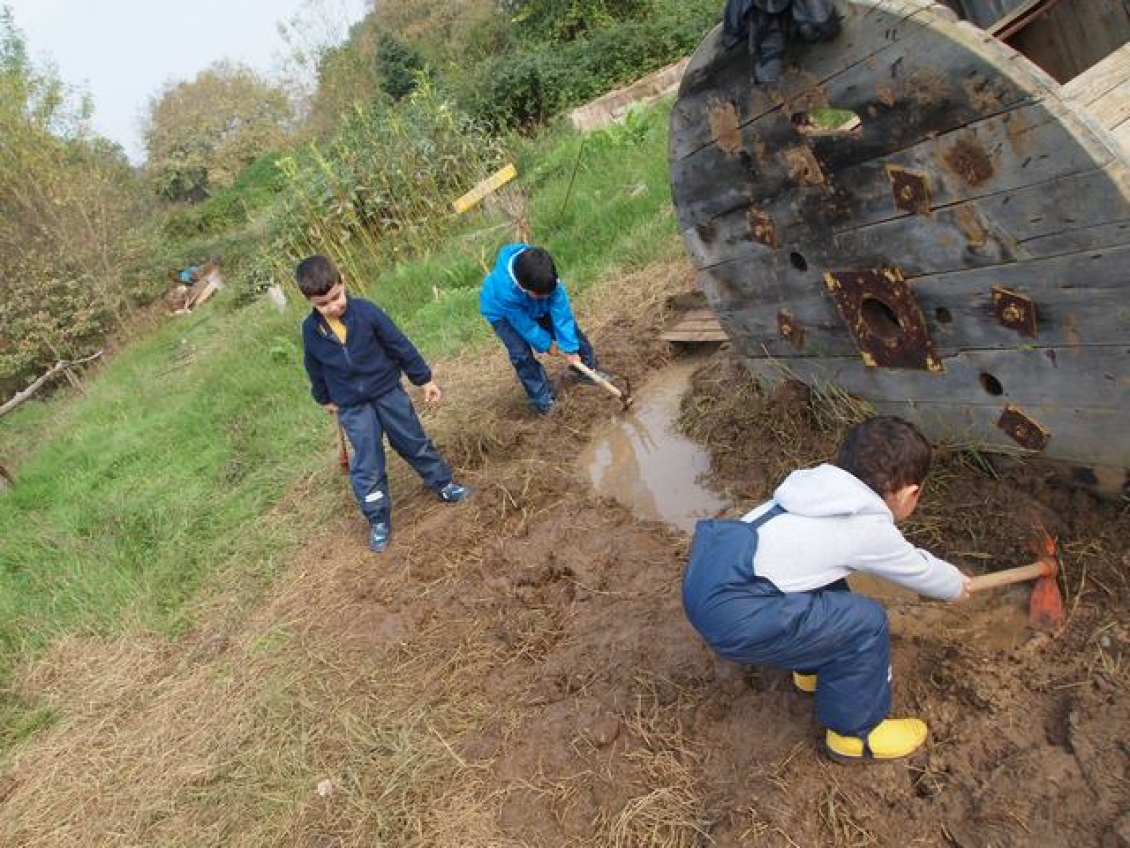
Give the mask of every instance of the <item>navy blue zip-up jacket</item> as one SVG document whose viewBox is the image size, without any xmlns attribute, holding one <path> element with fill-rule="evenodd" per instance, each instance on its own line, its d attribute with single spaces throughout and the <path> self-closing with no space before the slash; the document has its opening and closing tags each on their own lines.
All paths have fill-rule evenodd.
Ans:
<svg viewBox="0 0 1130 848">
<path fill-rule="evenodd" d="M 370 301 L 360 298 L 348 297 L 346 310 L 341 319 L 346 328 L 346 343 L 342 344 L 319 313 L 313 309 L 302 324 L 305 367 L 310 379 L 312 397 L 321 405 L 332 402 L 343 408 L 372 401 L 399 385 L 402 372 L 415 386 L 423 385 L 432 380 L 432 372 L 420 353 L 383 310 Z"/>
</svg>

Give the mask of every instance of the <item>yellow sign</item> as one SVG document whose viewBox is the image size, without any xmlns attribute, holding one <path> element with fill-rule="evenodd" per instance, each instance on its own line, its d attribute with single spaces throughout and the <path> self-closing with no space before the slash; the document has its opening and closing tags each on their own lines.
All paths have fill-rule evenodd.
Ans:
<svg viewBox="0 0 1130 848">
<path fill-rule="evenodd" d="M 453 202 L 453 206 L 456 212 L 460 214 L 465 213 L 476 205 L 484 198 L 517 177 L 517 170 L 513 164 L 508 164 L 501 169 L 479 183 L 468 192 Z"/>
</svg>

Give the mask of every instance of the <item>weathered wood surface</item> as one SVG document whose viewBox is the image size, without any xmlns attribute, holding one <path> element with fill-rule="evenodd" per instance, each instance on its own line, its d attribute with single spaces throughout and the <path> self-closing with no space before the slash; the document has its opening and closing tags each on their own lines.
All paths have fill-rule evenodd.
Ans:
<svg viewBox="0 0 1130 848">
<path fill-rule="evenodd" d="M 708 302 L 755 374 L 780 375 L 783 368 L 813 382 L 830 381 L 919 422 L 936 438 L 1016 448 L 997 423 L 1006 404 L 1017 405 L 1052 434 L 1042 453 L 1053 458 L 1130 468 L 1130 435 L 1113 422 L 1130 420 L 1130 168 L 1120 146 L 1080 104 L 1107 103 L 1104 119 L 1124 122 L 1122 101 L 1110 98 L 1121 57 L 1076 84 L 1069 99 L 1052 79 L 1007 46 L 925 0 L 852 0 L 844 4 L 844 32 L 830 44 L 795 47 L 780 87 L 753 87 L 744 44 L 726 52 L 716 29 L 692 57 L 672 117 L 671 178 L 679 225 Z M 889 269 L 901 272 L 942 366 L 941 372 L 864 366 L 857 339 L 825 284 L 825 274 Z M 804 136 L 792 115 L 820 106 L 852 110 L 863 125 L 849 134 Z M 1004 289 L 1034 303 L 1036 335 L 1023 336 L 994 309 L 993 289 Z M 908 332 L 907 316 L 895 315 L 894 333 Z M 843 295 L 871 300 L 873 291 Z"/>
<path fill-rule="evenodd" d="M 689 310 L 680 315 L 678 320 L 660 334 L 661 339 L 667 341 L 703 342 L 718 341 L 727 341 L 728 337 L 720 325 L 716 314 L 710 309 L 703 308 Z"/>
<path fill-rule="evenodd" d="M 1130 35 L 1130 4 L 1122 0 L 1043 0 L 1044 12 L 1030 20 L 1028 24 L 1003 40 L 1061 82 L 1066 82 L 1080 74 L 1099 60 L 1122 46 Z"/>
<path fill-rule="evenodd" d="M 1128 42 L 1088 70 L 1071 80 L 1062 87 L 1063 96 L 1079 105 L 1117 139 L 1126 154 L 1130 149 L 1130 48 Z"/>
</svg>

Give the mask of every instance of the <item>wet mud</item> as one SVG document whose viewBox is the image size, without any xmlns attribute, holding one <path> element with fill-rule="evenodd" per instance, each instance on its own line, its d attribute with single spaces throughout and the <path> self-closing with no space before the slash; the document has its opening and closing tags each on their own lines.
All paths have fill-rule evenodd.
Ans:
<svg viewBox="0 0 1130 848">
<path fill-rule="evenodd" d="M 394 534 L 389 550 L 374 562 L 343 485 L 340 519 L 289 568 L 269 598 L 245 615 L 218 601 L 178 643 L 161 647 L 69 643 L 19 682 L 23 692 L 69 712 L 57 728 L 38 737 L 13 768 L 0 816 L 0 844 L 18 845 L 48 831 L 54 844 L 521 846 L 933 846 L 1130 845 L 1130 614 L 1127 607 L 1130 527 L 1125 504 L 1099 501 L 1023 466 L 997 471 L 978 454 L 940 451 L 918 511 L 904 529 L 913 541 L 976 572 L 1026 563 L 1028 527 L 1037 516 L 1059 540 L 1068 621 L 1059 633 L 1041 633 L 1026 624 L 1026 586 L 986 593 L 950 606 L 859 580 L 855 588 L 881 599 L 891 616 L 895 713 L 923 717 L 931 727 L 927 747 L 903 762 L 865 767 L 834 764 L 824 756 L 810 696 L 796 692 L 786 671 L 718 663 L 683 618 L 679 591 L 693 517 L 703 513 L 741 514 L 766 497 L 791 469 L 827 460 L 858 407 L 795 385 L 758 387 L 725 345 L 692 364 L 656 338 L 667 320 L 665 297 L 690 288 L 690 271 L 679 262 L 624 277 L 580 317 L 606 368 L 639 386 L 639 419 L 623 419 L 615 400 L 597 388 L 562 382 L 555 416 L 533 417 L 500 349 L 436 368 L 447 395 L 444 411 L 426 411 L 426 425 L 475 494 L 456 507 L 435 503 L 401 463 L 393 462 Z M 623 494 L 634 464 L 681 476 L 639 477 L 644 495 Z M 102 681 L 116 662 L 124 669 L 113 686 Z M 338 789 L 323 798 L 315 788 L 329 778 Z"/>
</svg>

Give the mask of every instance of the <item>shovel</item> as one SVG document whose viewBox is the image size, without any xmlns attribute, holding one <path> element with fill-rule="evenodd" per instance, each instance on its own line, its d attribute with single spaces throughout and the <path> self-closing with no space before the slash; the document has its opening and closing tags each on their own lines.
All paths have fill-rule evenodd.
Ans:
<svg viewBox="0 0 1130 848">
<path fill-rule="evenodd" d="M 346 443 L 346 439 L 343 427 L 338 420 L 337 425 L 337 431 L 339 446 L 339 453 L 338 460 L 341 469 L 348 471 L 350 464 L 349 454 Z"/>
<path fill-rule="evenodd" d="M 1037 560 L 1027 565 L 1006 569 L 971 578 L 970 591 L 979 591 L 1032 580 L 1036 581 L 1029 602 L 1029 619 L 1032 624 L 1044 630 L 1056 630 L 1064 624 L 1063 600 L 1057 581 L 1058 567 L 1055 542 L 1041 527 L 1033 546 L 1038 556 Z"/>
<path fill-rule="evenodd" d="M 600 375 L 582 363 L 578 362 L 572 366 L 577 370 L 620 400 L 623 410 L 627 410 L 631 406 L 634 401 L 630 391 L 630 386 L 629 384 L 626 391 L 622 391 Z"/>
</svg>

